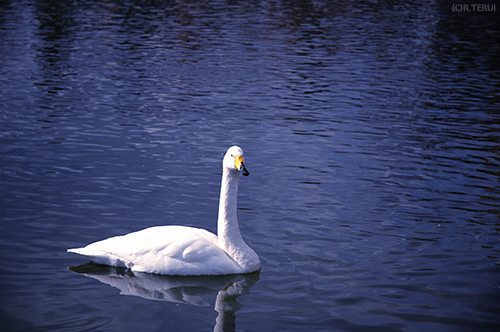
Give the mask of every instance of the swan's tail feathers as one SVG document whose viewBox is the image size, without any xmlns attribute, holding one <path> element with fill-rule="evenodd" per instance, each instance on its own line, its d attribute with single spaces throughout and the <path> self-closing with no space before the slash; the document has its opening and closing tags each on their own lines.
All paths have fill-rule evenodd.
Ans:
<svg viewBox="0 0 500 332">
<path fill-rule="evenodd" d="M 131 264 L 129 264 L 123 260 L 119 257 L 111 253 L 105 252 L 98 250 L 93 250 L 85 247 L 83 248 L 76 248 L 67 250 L 68 253 L 73 253 L 81 255 L 86 257 L 90 260 L 98 264 L 100 264 L 118 267 L 123 267 L 130 268 Z"/>
<path fill-rule="evenodd" d="M 74 253 L 82 255 L 86 255 L 85 250 L 85 248 L 74 248 L 72 249 L 67 249 L 67 252 L 70 253 Z"/>
</svg>

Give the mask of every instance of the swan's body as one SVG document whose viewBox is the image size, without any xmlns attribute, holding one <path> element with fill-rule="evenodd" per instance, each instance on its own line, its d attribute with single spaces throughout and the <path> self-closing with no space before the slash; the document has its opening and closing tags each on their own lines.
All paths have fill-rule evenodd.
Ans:
<svg viewBox="0 0 500 332">
<path fill-rule="evenodd" d="M 134 271 L 172 275 L 219 275 L 249 273 L 259 270 L 261 265 L 258 256 L 243 240 L 240 234 L 236 213 L 236 202 L 239 178 L 241 174 L 248 175 L 243 159 L 243 151 L 237 145 L 228 149 L 223 161 L 223 173 L 219 205 L 218 228 L 218 236 L 203 229 L 181 226 L 159 226 L 149 228 L 122 236 L 114 237 L 90 244 L 83 248 L 69 249 L 68 252 L 80 254 L 99 264 L 127 267 Z"/>
</svg>

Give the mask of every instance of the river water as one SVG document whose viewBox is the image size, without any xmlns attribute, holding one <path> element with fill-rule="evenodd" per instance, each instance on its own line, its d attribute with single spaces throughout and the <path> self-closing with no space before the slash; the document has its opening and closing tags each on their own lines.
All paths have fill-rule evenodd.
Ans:
<svg viewBox="0 0 500 332">
<path fill-rule="evenodd" d="M 2 331 L 422 331 L 497 331 L 500 326 L 500 110 L 500 7 L 492 5 L 481 11 L 446 1 L 49 1 L 4 1 L 0 6 L 0 286 L 0 322 Z M 143 274 L 86 264 L 86 260 L 65 250 L 155 225 L 177 224 L 204 228 L 215 232 L 222 156 L 233 143 L 242 146 L 250 176 L 241 179 L 238 199 L 240 228 L 245 241 L 262 257 L 262 272 L 248 276 L 176 278 Z"/>
</svg>

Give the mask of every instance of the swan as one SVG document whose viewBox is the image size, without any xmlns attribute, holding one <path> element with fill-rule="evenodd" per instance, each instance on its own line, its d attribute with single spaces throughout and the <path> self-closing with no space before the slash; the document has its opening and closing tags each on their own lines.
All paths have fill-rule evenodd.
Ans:
<svg viewBox="0 0 500 332">
<path fill-rule="evenodd" d="M 237 146 L 232 146 L 227 151 L 223 159 L 223 171 L 220 194 L 217 230 L 217 235 L 203 229 L 175 225 L 151 227 L 146 229 L 92 243 L 83 248 L 67 249 L 68 252 L 82 255 L 99 264 L 128 268 L 133 271 L 169 275 L 222 275 L 252 273 L 261 269 L 261 263 L 259 257 L 243 240 L 240 233 L 237 218 L 237 194 L 240 175 L 248 176 L 249 173 L 245 166 L 242 149 Z"/>
</svg>

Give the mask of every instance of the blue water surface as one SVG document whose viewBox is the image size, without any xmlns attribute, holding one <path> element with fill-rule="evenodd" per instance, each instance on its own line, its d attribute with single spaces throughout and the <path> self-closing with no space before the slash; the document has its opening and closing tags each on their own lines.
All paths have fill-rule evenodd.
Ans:
<svg viewBox="0 0 500 332">
<path fill-rule="evenodd" d="M 457 11 L 454 3 L 445 1 L 82 1 L 21 0 L 0 3 L 0 330 L 6 331 L 497 331 L 500 327 L 500 103 L 500 7 L 486 11 Z M 85 259 L 66 253 L 66 249 L 157 225 L 187 225 L 215 231 L 223 154 L 233 143 L 242 146 L 250 176 L 240 180 L 238 217 L 243 238 L 262 257 L 262 271 L 248 276 L 177 278 L 136 273 L 89 264 Z"/>
</svg>

